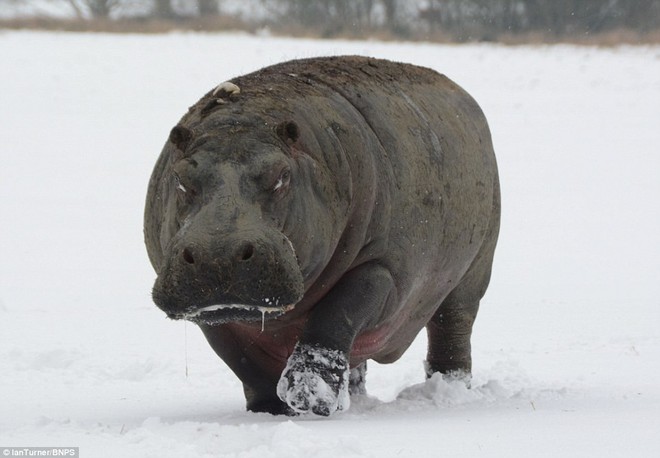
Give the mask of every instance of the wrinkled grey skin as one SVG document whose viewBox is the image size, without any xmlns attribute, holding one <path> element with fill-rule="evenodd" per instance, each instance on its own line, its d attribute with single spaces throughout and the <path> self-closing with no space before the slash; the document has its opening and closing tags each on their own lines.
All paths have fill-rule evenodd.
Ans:
<svg viewBox="0 0 660 458">
<path fill-rule="evenodd" d="M 157 162 L 149 186 L 145 214 L 145 236 L 149 257 L 158 275 L 153 291 L 154 302 L 171 318 L 196 321 L 212 347 L 243 382 L 248 410 L 276 413 L 311 412 L 327 416 L 342 407 L 315 398 L 315 387 L 306 385 L 286 364 L 293 353 L 326 383 L 336 400 L 344 391 L 363 392 L 366 359 L 389 363 L 399 358 L 424 326 L 428 333 L 427 373 L 467 374 L 471 371 L 470 338 L 479 303 L 487 288 L 499 228 L 500 198 L 496 163 L 486 119 L 474 99 L 446 77 L 421 67 L 359 57 L 340 57 L 290 61 L 238 78 L 195 103 L 172 131 Z M 310 359 L 316 349 L 339 355 L 341 365 Z M 352 369 L 349 388 L 338 382 L 349 364 Z"/>
</svg>

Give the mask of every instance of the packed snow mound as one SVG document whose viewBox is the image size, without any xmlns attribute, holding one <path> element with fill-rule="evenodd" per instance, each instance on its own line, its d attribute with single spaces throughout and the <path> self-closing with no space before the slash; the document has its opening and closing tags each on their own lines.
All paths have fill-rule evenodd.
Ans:
<svg viewBox="0 0 660 458">
<path fill-rule="evenodd" d="M 457 379 L 448 379 L 439 373 L 434 373 L 426 382 L 412 386 L 403 390 L 398 396 L 398 400 L 407 401 L 416 401 L 429 402 L 436 406 L 447 407 L 477 402 L 494 402 L 512 397 L 512 392 L 508 390 L 497 380 L 491 380 L 484 384 L 476 387 L 470 388 L 463 380 Z"/>
<path fill-rule="evenodd" d="M 390 412 L 425 412 L 442 414 L 452 410 L 470 409 L 517 408 L 535 409 L 536 402 L 553 401 L 560 401 L 583 397 L 583 391 L 577 387 L 569 388 L 529 377 L 518 364 L 510 362 L 498 362 L 489 370 L 484 372 L 485 378 L 480 375 L 476 379 L 461 377 L 448 377 L 440 373 L 435 373 L 421 383 L 415 383 L 402 387 L 392 401 L 382 401 L 370 395 L 367 389 L 367 395 L 352 396 L 351 414 L 370 414 Z"/>
</svg>

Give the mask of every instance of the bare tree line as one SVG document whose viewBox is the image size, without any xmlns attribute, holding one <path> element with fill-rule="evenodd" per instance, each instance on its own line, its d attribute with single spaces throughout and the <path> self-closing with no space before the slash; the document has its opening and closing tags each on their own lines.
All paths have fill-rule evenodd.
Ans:
<svg viewBox="0 0 660 458">
<path fill-rule="evenodd" d="M 596 33 L 619 28 L 625 28 L 646 31 L 660 27 L 660 0 L 430 0 L 427 7 L 420 12 L 422 18 L 426 20 L 430 27 L 453 31 L 463 30 L 468 33 L 484 34 L 515 33 L 537 31 L 559 35 L 570 33 Z"/>
<path fill-rule="evenodd" d="M 321 36 L 332 36 L 378 30 L 383 30 L 395 36 L 419 35 L 420 30 L 427 32 L 441 31 L 460 39 L 489 39 L 505 33 L 512 34 L 538 31 L 557 35 L 601 32 L 621 28 L 643 31 L 660 29 L 660 0 L 243 0 L 260 7 L 265 14 L 253 20 L 263 25 L 312 30 Z M 194 17 L 210 18 L 220 15 L 227 0 L 40 0 L 67 4 L 79 19 L 135 17 L 175 20 Z M 10 0 L 27 4 L 37 0 Z"/>
<path fill-rule="evenodd" d="M 357 27 L 380 27 L 396 34 L 406 35 L 423 26 L 429 31 L 440 30 L 469 38 L 486 38 L 491 35 L 537 31 L 559 35 L 567 33 L 595 33 L 620 28 L 643 30 L 660 28 L 660 0 L 429 0 L 417 2 L 402 0 L 334 0 L 320 1 L 298 0 L 261 0 L 264 4 L 277 6 L 286 13 L 279 16 L 277 20 L 307 24 L 325 31 L 345 31 Z"/>
<path fill-rule="evenodd" d="M 198 16 L 211 15 L 218 15 L 220 11 L 220 0 L 188 0 L 184 1 L 170 0 L 50 0 L 51 2 L 64 1 L 69 5 L 79 19 L 90 18 L 109 18 L 113 16 L 129 16 L 138 14 L 145 17 L 165 19 L 176 19 L 183 16 L 176 7 L 183 5 L 184 11 L 194 11 Z M 14 0 L 28 3 L 33 0 Z"/>
</svg>

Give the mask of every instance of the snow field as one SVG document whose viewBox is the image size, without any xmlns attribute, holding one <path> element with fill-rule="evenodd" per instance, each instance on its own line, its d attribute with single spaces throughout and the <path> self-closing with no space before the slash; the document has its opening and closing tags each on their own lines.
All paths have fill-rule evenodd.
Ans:
<svg viewBox="0 0 660 458">
<path fill-rule="evenodd" d="M 0 446 L 80 446 L 81 456 L 106 457 L 452 456 L 653 457 L 660 455 L 657 427 L 660 422 L 660 241 L 659 119 L 660 93 L 660 48 L 505 47 L 494 45 L 443 46 L 427 44 L 297 40 L 243 35 L 177 34 L 158 36 L 0 32 L 0 175 Z M 305 416 L 291 419 L 244 412 L 242 387 L 193 326 L 170 322 L 149 300 L 154 277 L 142 241 L 142 210 L 150 171 L 171 127 L 203 93 L 234 76 L 287 59 L 332 54 L 364 54 L 429 66 L 446 74 L 474 95 L 490 121 L 500 169 L 503 197 L 503 222 L 492 283 L 478 317 L 473 340 L 474 377 L 471 390 L 435 377 L 424 383 L 424 333 L 397 364 L 385 366 L 370 363 L 367 378 L 368 397 L 351 398 L 351 409 L 324 421 Z"/>
</svg>

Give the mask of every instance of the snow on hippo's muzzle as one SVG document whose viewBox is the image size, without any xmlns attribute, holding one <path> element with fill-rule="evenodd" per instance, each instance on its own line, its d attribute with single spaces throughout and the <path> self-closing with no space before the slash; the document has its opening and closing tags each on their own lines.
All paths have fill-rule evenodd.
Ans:
<svg viewBox="0 0 660 458">
<path fill-rule="evenodd" d="M 236 304 L 219 304 L 202 307 L 188 313 L 172 317 L 175 319 L 183 319 L 197 323 L 210 324 L 220 324 L 224 322 L 241 321 L 255 321 L 255 317 L 260 317 L 262 323 L 268 318 L 279 316 L 293 309 L 296 303 L 293 303 L 283 307 L 276 305 L 276 306 Z"/>
<path fill-rule="evenodd" d="M 279 316 L 291 310 L 302 297 L 304 290 L 303 278 L 291 243 L 281 232 L 261 233 L 254 231 L 241 231 L 240 233 L 199 235 L 187 234 L 174 243 L 154 285 L 153 300 L 171 319 L 185 319 L 193 322 L 211 325 L 237 321 L 258 322 Z"/>
</svg>

